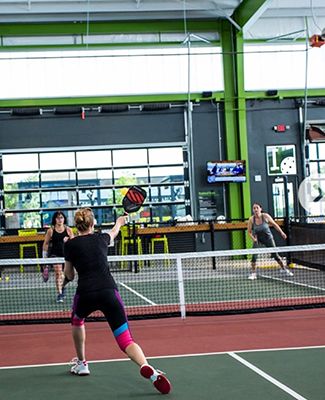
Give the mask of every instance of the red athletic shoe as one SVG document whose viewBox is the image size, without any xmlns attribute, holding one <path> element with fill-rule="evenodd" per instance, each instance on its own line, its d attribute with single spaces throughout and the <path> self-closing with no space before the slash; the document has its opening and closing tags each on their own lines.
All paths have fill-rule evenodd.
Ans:
<svg viewBox="0 0 325 400">
<path fill-rule="evenodd" d="M 158 391 L 163 394 L 167 394 L 169 393 L 171 389 L 171 385 L 169 381 L 164 375 L 161 371 L 155 369 L 149 365 L 143 365 L 140 369 L 140 373 L 144 378 L 149 379 L 153 382 L 153 384 Z"/>
</svg>

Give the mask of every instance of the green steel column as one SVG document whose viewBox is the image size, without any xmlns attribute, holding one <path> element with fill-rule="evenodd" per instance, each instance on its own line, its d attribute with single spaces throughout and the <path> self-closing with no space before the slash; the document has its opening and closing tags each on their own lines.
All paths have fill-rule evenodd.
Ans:
<svg viewBox="0 0 325 400">
<path fill-rule="evenodd" d="M 247 172 L 249 169 L 248 162 L 247 139 L 246 116 L 246 108 L 244 84 L 243 63 L 243 40 L 241 32 L 235 31 L 228 21 L 223 24 L 222 35 L 222 42 L 225 90 L 225 117 L 226 139 L 226 155 L 228 159 L 244 159 L 247 163 Z M 246 219 L 250 214 L 250 193 L 249 176 L 247 182 L 242 184 L 234 183 L 229 183 L 229 215 L 231 219 Z M 246 247 L 246 234 L 241 232 L 234 232 L 232 235 L 232 248 L 241 248 Z"/>
<path fill-rule="evenodd" d="M 238 127 L 239 139 L 239 151 L 240 159 L 246 160 L 246 167 L 247 179 L 246 183 L 242 184 L 243 218 L 248 218 L 251 214 L 250 178 L 249 169 L 248 144 L 247 117 L 246 102 L 246 97 L 244 85 L 244 43 L 242 31 L 236 33 L 236 55 L 237 75 L 236 73 L 237 81 L 237 89 L 238 93 L 237 104 Z"/>
</svg>

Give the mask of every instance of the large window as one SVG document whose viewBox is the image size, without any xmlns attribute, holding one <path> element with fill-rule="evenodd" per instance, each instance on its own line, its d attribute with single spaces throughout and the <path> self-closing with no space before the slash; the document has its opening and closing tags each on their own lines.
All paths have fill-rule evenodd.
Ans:
<svg viewBox="0 0 325 400">
<path fill-rule="evenodd" d="M 2 154 L 3 165 L 4 207 L 6 224 L 5 228 L 36 227 L 46 226 L 50 224 L 53 212 L 59 209 L 64 211 L 68 217 L 69 224 L 73 224 L 73 216 L 74 210 L 81 206 L 91 206 L 94 210 L 98 224 L 112 223 L 118 215 L 123 213 L 121 202 L 127 187 L 135 184 L 143 186 L 148 194 L 147 201 L 137 217 L 141 222 L 166 221 L 182 216 L 189 212 L 185 207 L 185 198 L 189 197 L 187 192 L 188 186 L 185 181 L 183 149 L 179 147 L 151 148 L 92 150 L 45 152 L 22 154 Z"/>
<path fill-rule="evenodd" d="M 36 51 L 20 52 L 0 52 L 0 67 L 1 71 L 0 80 L 0 98 L 6 99 L 93 96 L 153 94 L 174 93 L 186 93 L 190 87 L 192 92 L 200 92 L 210 90 L 216 91 L 224 89 L 222 61 L 222 53 L 220 47 L 212 44 L 193 43 L 190 49 L 183 39 L 173 48 L 148 48 L 99 50 L 35 52 Z"/>
<path fill-rule="evenodd" d="M 319 68 L 325 64 L 325 52 L 317 48 L 306 47 L 306 43 L 277 44 L 270 43 L 265 44 L 245 44 L 244 51 L 245 90 L 262 90 L 275 89 L 279 90 L 304 89 L 306 84 L 306 74 L 309 89 L 323 89 L 325 85 L 325 74 L 319 74 Z"/>
</svg>

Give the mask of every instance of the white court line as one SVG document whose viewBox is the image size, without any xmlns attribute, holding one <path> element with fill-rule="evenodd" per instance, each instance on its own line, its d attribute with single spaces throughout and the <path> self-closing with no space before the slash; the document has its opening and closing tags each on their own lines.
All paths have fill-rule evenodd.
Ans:
<svg viewBox="0 0 325 400">
<path fill-rule="evenodd" d="M 300 395 L 296 392 L 280 382 L 257 367 L 244 359 L 238 355 L 232 352 L 227 353 L 235 359 L 265 379 L 281 389 L 290 395 L 294 398 L 298 400 L 307 400 L 306 398 Z"/>
<path fill-rule="evenodd" d="M 150 304 L 154 306 L 158 305 L 157 304 L 153 302 L 149 299 L 146 297 L 142 295 L 138 292 L 127 285 L 119 281 L 119 284 L 137 296 L 144 300 Z"/>
<path fill-rule="evenodd" d="M 278 281 L 292 284 L 293 286 L 297 286 L 306 287 L 311 289 L 315 289 L 321 291 L 325 291 L 325 288 L 321 287 L 319 287 L 302 283 L 291 280 L 274 277 L 261 274 L 260 275 L 260 276 L 266 279 Z M 317 296 L 312 296 L 315 297 Z"/>
<path fill-rule="evenodd" d="M 189 354 L 180 354 L 161 356 L 150 356 L 146 359 L 170 359 L 177 358 L 200 357 L 222 355 L 228 355 L 231 353 L 228 351 L 223 351 L 221 352 L 195 353 Z M 325 349 L 325 345 L 321 345 L 317 346 L 308 346 L 300 347 L 284 348 L 264 349 L 240 350 L 236 350 L 236 353 L 266 352 L 279 351 L 299 350 L 320 349 Z M 0 367 L 0 370 L 12 369 L 31 368 L 45 367 L 60 366 L 65 366 L 69 365 L 69 362 L 65 362 L 63 363 L 35 364 L 29 365 L 7 366 Z M 127 358 L 120 359 L 114 359 L 92 360 L 87 362 L 92 364 L 101 363 L 105 363 L 122 362 L 131 361 Z"/>
</svg>

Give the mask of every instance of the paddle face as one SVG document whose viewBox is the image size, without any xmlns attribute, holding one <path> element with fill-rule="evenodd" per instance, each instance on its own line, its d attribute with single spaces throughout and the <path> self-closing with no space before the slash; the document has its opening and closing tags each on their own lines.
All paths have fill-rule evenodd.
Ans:
<svg viewBox="0 0 325 400">
<path fill-rule="evenodd" d="M 131 213 L 136 212 L 140 209 L 144 202 L 146 198 L 147 194 L 145 190 L 138 186 L 133 186 L 128 189 L 128 190 L 123 199 L 122 202 L 123 207 L 126 213 Z"/>
</svg>

